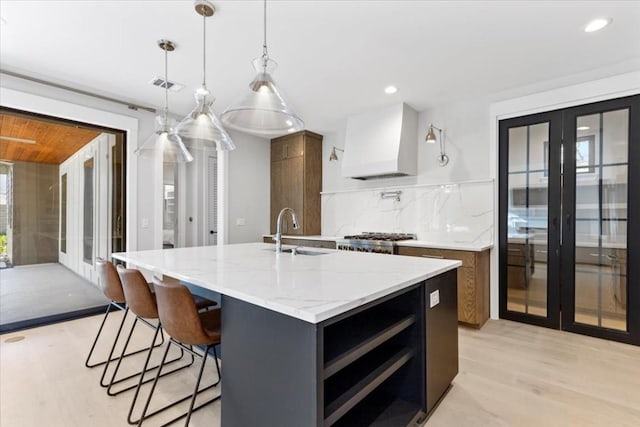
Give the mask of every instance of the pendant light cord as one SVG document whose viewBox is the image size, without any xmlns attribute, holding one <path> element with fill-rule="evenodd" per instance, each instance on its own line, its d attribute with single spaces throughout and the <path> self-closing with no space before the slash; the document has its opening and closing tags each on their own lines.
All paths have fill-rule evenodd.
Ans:
<svg viewBox="0 0 640 427">
<path fill-rule="evenodd" d="M 168 114 L 168 98 L 169 100 L 168 91 L 168 50 L 166 45 L 163 49 L 164 49 L 165 53 L 165 84 L 164 82 L 165 90 L 165 102 L 164 115 L 165 123 L 167 122 Z"/>
<path fill-rule="evenodd" d="M 207 17 L 205 13 L 202 13 L 203 21 L 203 75 L 202 84 L 203 88 L 206 88 L 206 21 Z"/>
<path fill-rule="evenodd" d="M 266 74 L 267 63 L 268 59 L 267 38 L 267 2 L 268 1 L 264 0 L 263 7 L 263 56 L 262 54 L 263 62 L 263 67 Z"/>
</svg>

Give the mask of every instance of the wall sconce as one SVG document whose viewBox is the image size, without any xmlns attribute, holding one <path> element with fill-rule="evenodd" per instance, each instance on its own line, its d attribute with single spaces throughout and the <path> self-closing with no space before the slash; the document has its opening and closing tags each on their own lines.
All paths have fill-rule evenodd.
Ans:
<svg viewBox="0 0 640 427">
<path fill-rule="evenodd" d="M 337 155 L 336 150 L 343 152 L 344 152 L 344 150 L 333 146 L 332 150 L 329 157 L 329 161 L 336 161 L 338 160 L 338 156 Z"/>
<path fill-rule="evenodd" d="M 428 132 L 425 138 L 426 143 L 434 144 L 439 138 L 440 144 L 440 154 L 438 157 L 438 164 L 441 166 L 446 166 L 449 161 L 449 157 L 445 154 L 444 150 L 444 146 L 443 129 L 436 127 L 431 124 L 429 124 Z M 437 138 L 433 129 L 439 131 L 439 135 Z"/>
</svg>

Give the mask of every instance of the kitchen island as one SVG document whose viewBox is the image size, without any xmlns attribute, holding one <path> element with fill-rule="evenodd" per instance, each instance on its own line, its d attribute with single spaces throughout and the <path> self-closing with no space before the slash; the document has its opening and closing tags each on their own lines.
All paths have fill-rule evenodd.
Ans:
<svg viewBox="0 0 640 427">
<path fill-rule="evenodd" d="M 222 295 L 222 340 L 224 380 L 222 384 L 222 425 L 237 427 L 263 425 L 284 427 L 346 425 L 404 426 L 420 424 L 445 393 L 458 369 L 457 348 L 456 271 L 459 261 L 354 253 L 318 249 L 308 250 L 303 254 L 275 253 L 273 244 L 247 244 L 118 253 L 112 257 L 159 275 L 168 276 Z"/>
</svg>

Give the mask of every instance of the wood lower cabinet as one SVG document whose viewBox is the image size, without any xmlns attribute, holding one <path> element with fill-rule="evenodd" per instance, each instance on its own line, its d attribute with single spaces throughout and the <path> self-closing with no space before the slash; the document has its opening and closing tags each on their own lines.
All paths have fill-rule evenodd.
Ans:
<svg viewBox="0 0 640 427">
<path fill-rule="evenodd" d="M 399 246 L 398 251 L 399 255 L 415 256 L 431 258 L 460 260 L 463 264 L 458 268 L 457 277 L 458 307 L 458 321 L 463 324 L 479 328 L 488 320 L 490 313 L 490 287 L 489 264 L 489 250 L 477 252 L 473 251 L 450 250 L 416 247 Z"/>
<path fill-rule="evenodd" d="M 308 131 L 303 131 L 277 138 L 271 141 L 271 219 L 270 232 L 275 234 L 277 226 L 276 222 L 279 212 L 286 207 L 291 207 L 296 213 L 301 226 L 298 230 L 294 230 L 289 215 L 283 223 L 282 233 L 297 235 L 319 235 L 321 226 L 321 201 L 320 196 L 322 181 L 322 136 Z"/>
</svg>

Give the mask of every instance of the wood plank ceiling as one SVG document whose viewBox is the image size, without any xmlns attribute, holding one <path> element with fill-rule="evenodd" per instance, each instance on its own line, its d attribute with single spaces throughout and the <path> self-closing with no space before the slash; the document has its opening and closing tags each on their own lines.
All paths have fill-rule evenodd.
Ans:
<svg viewBox="0 0 640 427">
<path fill-rule="evenodd" d="M 101 134 L 100 131 L 78 127 L 73 125 L 39 119 L 5 112 L 0 112 L 0 160 L 33 162 L 37 163 L 60 164 L 81 148 Z"/>
</svg>

